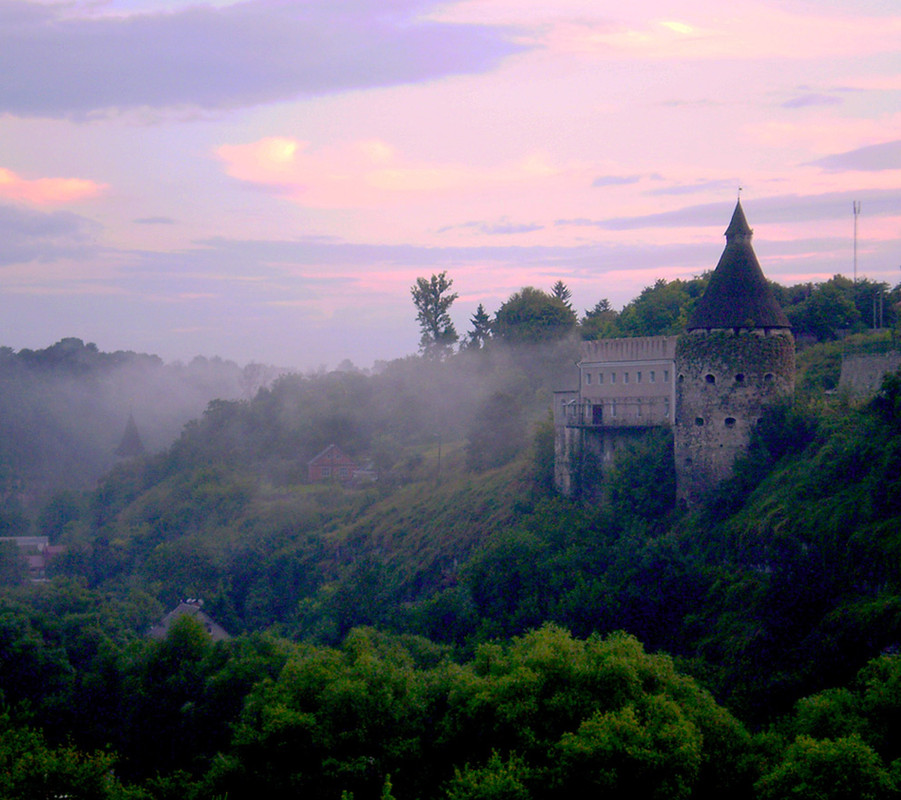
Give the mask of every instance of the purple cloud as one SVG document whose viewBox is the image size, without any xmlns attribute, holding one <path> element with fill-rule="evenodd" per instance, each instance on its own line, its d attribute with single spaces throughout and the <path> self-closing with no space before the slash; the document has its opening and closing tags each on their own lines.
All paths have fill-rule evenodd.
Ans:
<svg viewBox="0 0 901 800">
<path fill-rule="evenodd" d="M 842 99 L 831 95 L 815 93 L 810 93 L 790 99 L 781 104 L 783 108 L 794 109 L 815 106 L 832 106 L 839 105 L 843 102 Z"/>
<path fill-rule="evenodd" d="M 73 213 L 61 211 L 46 213 L 9 205 L 0 205 L 0 265 L 27 263 L 35 261 L 51 261 L 67 257 L 86 256 L 97 249 L 93 242 L 93 238 L 100 228 L 99 224 Z"/>
<path fill-rule="evenodd" d="M 134 219 L 133 222 L 137 224 L 148 225 L 173 225 L 177 223 L 173 218 L 164 216 L 155 216 L 151 217 L 146 217 Z"/>
<path fill-rule="evenodd" d="M 732 188 L 737 190 L 740 184 L 737 180 L 709 180 L 707 181 L 699 181 L 689 184 L 681 184 L 649 190 L 646 194 L 653 195 L 669 195 L 676 196 L 696 193 L 706 191 Z"/>
<path fill-rule="evenodd" d="M 486 235 L 504 235 L 533 232 L 538 230 L 542 230 L 545 226 L 534 223 L 514 223 L 502 218 L 499 222 L 493 223 L 481 221 L 472 221 L 455 225 L 444 226 L 437 231 L 437 233 L 444 233 L 452 230 L 463 229 L 470 229 Z"/>
<path fill-rule="evenodd" d="M 225 7 L 194 6 L 174 12 L 120 16 L 73 17 L 67 4 L 47 5 L 27 0 L 0 0 L 0 110 L 20 116 L 77 117 L 138 107 L 187 107 L 213 109 L 245 106 L 376 86 L 389 86 L 490 69 L 503 58 L 521 49 L 503 28 L 439 23 L 421 18 L 435 0 L 339 0 L 326 4 L 299 3 L 282 0 L 252 0 Z"/>
<path fill-rule="evenodd" d="M 753 227 L 754 223 L 785 223 L 844 218 L 850 216 L 851 202 L 857 200 L 863 202 L 869 216 L 901 215 L 901 197 L 896 190 L 856 190 L 810 195 L 781 195 L 752 200 L 743 199 L 743 205 Z M 729 218 L 734 201 L 691 205 L 670 211 L 646 215 L 600 219 L 561 219 L 554 224 L 593 227 L 608 230 L 635 230 L 654 227 L 684 227 L 718 225 Z"/>
<path fill-rule="evenodd" d="M 877 171 L 897 169 L 901 169 L 901 140 L 895 140 L 825 157 L 809 163 L 809 165 L 818 166 L 827 171 L 843 171 L 847 170 L 864 171 Z"/>
<path fill-rule="evenodd" d="M 640 175 L 619 176 L 613 175 L 599 176 L 594 179 L 591 185 L 596 188 L 611 186 L 627 185 L 636 183 L 641 179 Z"/>
</svg>

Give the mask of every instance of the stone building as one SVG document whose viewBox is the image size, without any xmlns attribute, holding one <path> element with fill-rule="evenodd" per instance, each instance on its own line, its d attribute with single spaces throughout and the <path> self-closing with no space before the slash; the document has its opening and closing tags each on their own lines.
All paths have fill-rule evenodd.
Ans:
<svg viewBox="0 0 901 800">
<path fill-rule="evenodd" d="M 654 428 L 670 428 L 673 434 L 678 499 L 691 504 L 721 480 L 730 475 L 736 456 L 748 446 L 752 429 L 767 406 L 794 391 L 794 342 L 789 324 L 764 277 L 751 244 L 752 233 L 739 202 L 725 233 L 727 244 L 706 289 L 681 336 L 602 340 L 582 343 L 579 389 L 555 393 L 555 477 L 559 490 L 571 495 L 596 465 L 602 470 L 620 446 Z"/>
</svg>

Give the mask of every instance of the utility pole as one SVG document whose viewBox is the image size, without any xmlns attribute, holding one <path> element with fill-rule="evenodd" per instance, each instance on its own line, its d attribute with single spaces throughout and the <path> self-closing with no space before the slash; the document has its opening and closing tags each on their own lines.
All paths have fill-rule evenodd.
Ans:
<svg viewBox="0 0 901 800">
<path fill-rule="evenodd" d="M 859 201 L 853 201 L 852 207 L 853 209 L 854 224 L 853 239 L 853 279 L 855 285 L 857 282 L 857 242 L 858 220 L 861 206 Z"/>
</svg>

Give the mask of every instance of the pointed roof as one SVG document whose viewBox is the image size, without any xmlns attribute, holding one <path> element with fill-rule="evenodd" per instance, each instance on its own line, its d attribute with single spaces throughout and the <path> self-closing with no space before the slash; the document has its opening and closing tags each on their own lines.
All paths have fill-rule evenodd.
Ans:
<svg viewBox="0 0 901 800">
<path fill-rule="evenodd" d="M 730 328 L 790 328 L 790 323 L 778 303 L 764 276 L 751 244 L 753 230 L 749 227 L 739 200 L 736 205 L 729 225 L 725 232 L 726 246 L 705 291 L 688 322 L 687 330 Z"/>
<path fill-rule="evenodd" d="M 130 413 L 122 438 L 119 445 L 113 453 L 120 458 L 130 458 L 140 456 L 146 452 L 132 414 Z"/>
</svg>

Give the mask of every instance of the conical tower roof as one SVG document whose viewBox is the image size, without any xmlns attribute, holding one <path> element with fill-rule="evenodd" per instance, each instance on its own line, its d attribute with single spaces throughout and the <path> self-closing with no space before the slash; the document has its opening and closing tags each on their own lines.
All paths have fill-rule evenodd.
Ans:
<svg viewBox="0 0 901 800">
<path fill-rule="evenodd" d="M 122 438 L 118 446 L 114 452 L 115 455 L 121 458 L 131 458 L 143 455 L 145 450 L 132 414 L 130 413 Z"/>
<path fill-rule="evenodd" d="M 688 331 L 700 329 L 769 328 L 790 328 L 790 323 L 778 303 L 764 276 L 751 244 L 752 230 L 748 224 L 739 200 L 736 205 L 730 224 L 725 232 L 726 246 L 705 292 L 699 301 L 687 325 Z"/>
</svg>

